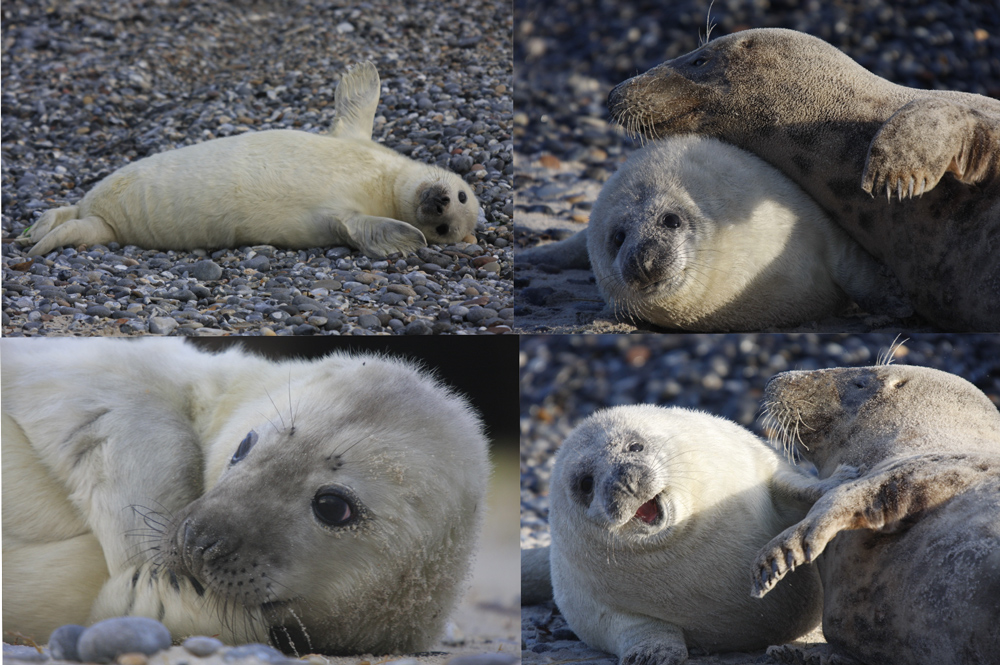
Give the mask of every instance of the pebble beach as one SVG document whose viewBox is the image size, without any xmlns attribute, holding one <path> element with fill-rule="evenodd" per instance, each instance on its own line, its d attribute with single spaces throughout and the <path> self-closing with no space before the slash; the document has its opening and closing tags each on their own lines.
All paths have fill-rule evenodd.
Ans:
<svg viewBox="0 0 1000 665">
<path fill-rule="evenodd" d="M 511 256 L 513 195 L 511 16 L 509 4 L 494 1 L 393 3 L 371 2 L 356 6 L 325 2 L 197 3 L 159 1 L 122 3 L 82 0 L 54 3 L 14 1 L 3 5 L 2 138 L 2 326 L 4 335 L 253 335 L 507 333 L 513 325 Z M 454 245 L 427 247 L 412 255 L 373 260 L 342 246 L 293 251 L 270 246 L 164 252 L 114 244 L 63 248 L 32 259 L 15 239 L 47 209 L 77 202 L 95 183 L 124 164 L 155 153 L 219 137 L 278 128 L 325 133 L 334 117 L 333 93 L 342 72 L 363 59 L 376 63 L 383 84 L 372 139 L 409 157 L 457 172 L 473 187 L 483 210 L 475 234 Z"/>
</svg>

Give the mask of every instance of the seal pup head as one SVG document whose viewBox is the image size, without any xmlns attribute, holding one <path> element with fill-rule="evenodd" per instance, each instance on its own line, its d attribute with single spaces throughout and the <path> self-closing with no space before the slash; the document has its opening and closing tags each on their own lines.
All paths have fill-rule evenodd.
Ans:
<svg viewBox="0 0 1000 665">
<path fill-rule="evenodd" d="M 417 227 L 425 236 L 429 244 L 453 244 L 474 233 L 480 212 L 479 204 L 472 189 L 460 176 L 435 166 L 413 162 L 411 167 L 399 181 L 397 187 L 399 200 L 405 202 L 403 219 Z"/>
<path fill-rule="evenodd" d="M 194 608 L 212 603 L 223 622 L 223 639 L 269 641 L 289 652 L 338 654 L 410 652 L 427 648 L 438 635 L 462 587 L 480 525 L 488 467 L 481 423 L 467 403 L 431 378 L 403 362 L 370 356 L 332 355 L 308 373 L 292 367 L 287 406 L 275 413 L 271 400 L 258 389 L 259 398 L 232 404 L 232 415 L 218 428 L 206 462 L 206 493 L 173 516 L 161 539 L 162 566 L 189 594 Z M 270 393 L 280 402 L 280 387 Z"/>
<path fill-rule="evenodd" d="M 933 445 L 934 433 L 942 432 L 951 438 L 962 432 L 968 432 L 968 445 L 981 436 L 984 422 L 1000 437 L 1000 413 L 985 394 L 964 378 L 933 368 L 889 364 L 866 367 L 783 372 L 772 378 L 765 387 L 764 404 L 767 421 L 777 427 L 778 437 L 787 452 L 794 451 L 814 463 L 824 478 L 840 464 L 872 466 L 894 452 L 921 452 Z"/>
<path fill-rule="evenodd" d="M 615 312 L 668 327 L 708 331 L 748 330 L 795 323 L 834 313 L 848 303 L 845 293 L 836 285 L 824 253 L 832 238 L 829 222 L 820 208 L 778 171 L 751 154 L 711 138 L 689 135 L 660 140 L 637 152 L 607 181 L 592 211 L 588 235 L 588 253 L 602 295 Z"/>
</svg>

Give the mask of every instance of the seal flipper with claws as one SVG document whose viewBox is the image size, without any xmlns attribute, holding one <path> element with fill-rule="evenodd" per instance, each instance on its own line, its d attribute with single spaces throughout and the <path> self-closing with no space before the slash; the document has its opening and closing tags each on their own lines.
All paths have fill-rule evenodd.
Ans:
<svg viewBox="0 0 1000 665">
<path fill-rule="evenodd" d="M 799 524 L 791 526 L 765 546 L 752 566 L 752 594 L 762 597 L 781 586 L 780 580 L 790 571 L 815 560 L 824 582 L 823 630 L 828 642 L 862 661 L 931 664 L 994 662 L 1000 638 L 1000 413 L 985 395 L 960 377 L 924 367 L 878 366 L 874 367 L 782 373 L 770 381 L 764 397 L 767 409 L 786 430 L 797 423 L 802 455 L 816 465 L 822 477 L 839 463 L 860 467 L 862 475 L 835 488 L 821 498 Z"/>
<path fill-rule="evenodd" d="M 329 134 L 336 137 L 371 140 L 375 115 L 380 95 L 380 79 L 374 63 L 366 61 L 352 68 L 349 73 L 342 78 L 335 91 L 335 105 L 336 115 Z"/>
</svg>

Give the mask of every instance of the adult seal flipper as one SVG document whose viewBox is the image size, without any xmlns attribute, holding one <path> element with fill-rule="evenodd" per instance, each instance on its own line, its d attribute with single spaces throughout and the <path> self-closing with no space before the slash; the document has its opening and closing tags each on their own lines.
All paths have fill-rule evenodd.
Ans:
<svg viewBox="0 0 1000 665">
<path fill-rule="evenodd" d="M 337 116 L 331 126 L 331 135 L 337 137 L 371 140 L 374 120 L 380 95 L 380 79 L 375 65 L 368 60 L 354 67 L 343 76 L 335 91 L 335 108 Z"/>
<path fill-rule="evenodd" d="M 655 138 L 690 132 L 715 137 L 762 157 L 794 181 L 863 247 L 890 267 L 910 297 L 916 311 L 945 330 L 1000 331 L 1000 178 L 995 147 L 1000 129 L 1000 101 L 969 93 L 911 89 L 873 75 L 833 46 L 813 36 L 791 30 L 768 28 L 747 30 L 721 37 L 616 86 L 607 101 L 614 119 L 628 131 Z M 880 196 L 873 197 L 860 186 L 873 141 L 890 118 L 910 103 L 924 99 L 948 102 L 927 113 L 915 103 L 913 121 L 900 115 L 901 133 L 887 128 L 885 146 L 889 158 L 874 160 L 868 176 L 883 168 L 894 176 L 895 194 L 909 193 L 909 178 L 915 168 L 931 166 L 899 161 L 888 145 L 888 133 L 904 138 L 904 149 L 925 142 L 943 146 L 934 155 L 963 155 L 955 133 L 971 148 L 966 166 L 957 161 L 954 170 L 979 180 L 973 188 L 957 177 L 944 177 L 922 196 L 890 205 Z M 920 132 L 920 116 L 939 125 Z"/>
<path fill-rule="evenodd" d="M 912 101 L 893 114 L 877 133 L 870 146 L 861 185 L 865 191 L 874 194 L 885 193 L 888 200 L 895 194 L 898 201 L 920 195 L 933 189 L 946 173 L 952 173 L 959 182 L 971 185 L 996 178 L 1000 169 L 1000 130 L 980 111 L 960 102 L 948 99 L 926 98 Z M 933 132 L 928 132 L 928 127 L 934 127 Z"/>
</svg>

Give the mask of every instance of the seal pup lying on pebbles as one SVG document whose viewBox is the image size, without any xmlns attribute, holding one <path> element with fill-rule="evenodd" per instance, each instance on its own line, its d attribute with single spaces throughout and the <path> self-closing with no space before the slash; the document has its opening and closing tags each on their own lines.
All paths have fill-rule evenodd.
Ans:
<svg viewBox="0 0 1000 665">
<path fill-rule="evenodd" d="M 716 137 L 761 157 L 787 175 L 877 259 L 887 263 L 913 301 L 915 309 L 943 329 L 1000 331 L 1000 101 L 969 93 L 912 89 L 896 85 L 871 73 L 826 42 L 806 34 L 781 28 L 751 29 L 722 37 L 617 85 L 608 101 L 613 118 L 628 130 L 652 138 L 691 133 Z"/>
<path fill-rule="evenodd" d="M 188 250 L 266 244 L 293 249 L 345 244 L 371 257 L 411 252 L 430 243 L 455 243 L 473 232 L 480 212 L 473 190 L 458 175 L 406 157 L 370 140 L 381 85 L 375 65 L 365 62 L 346 73 L 334 93 L 337 115 L 331 136 L 293 130 L 269 130 L 216 139 L 147 157 L 125 166 L 103 179 L 76 205 L 49 210 L 25 233 L 28 242 L 35 243 L 28 255 L 43 255 L 60 246 L 116 242 L 154 249 Z"/>
<path fill-rule="evenodd" d="M 194 634 L 217 635 L 227 643 L 268 642 L 290 651 L 336 654 L 412 652 L 427 649 L 439 635 L 463 585 L 482 520 L 489 467 L 481 422 L 467 402 L 407 362 L 380 356 L 333 354 L 321 360 L 272 362 L 235 350 L 212 356 L 173 340 L 20 340 L 2 339 L 3 628 L 44 642 L 55 627 L 124 615 L 155 617 L 178 639 Z"/>
<path fill-rule="evenodd" d="M 806 568 L 785 593 L 763 609 L 746 592 L 746 569 L 763 543 L 805 514 L 811 504 L 840 478 L 820 482 L 798 471 L 750 432 L 722 418 L 684 409 L 645 405 L 618 407 L 598 412 L 576 427 L 558 451 L 550 485 L 550 520 L 552 543 L 548 553 L 554 599 L 573 631 L 590 646 L 616 654 L 624 665 L 684 663 L 691 648 L 715 651 L 754 649 L 796 638 L 818 624 L 821 608 L 821 588 L 816 573 Z M 522 585 L 529 584 L 522 595 L 536 600 L 545 596 L 545 549 L 522 551 Z"/>
<path fill-rule="evenodd" d="M 666 327 L 705 332 L 748 331 L 787 326 L 840 313 L 852 299 L 868 312 L 899 317 L 913 314 L 898 282 L 790 180 L 758 157 L 712 138 L 689 135 L 660 140 L 635 153 L 605 184 L 592 211 L 588 228 L 566 241 L 522 253 L 523 261 L 592 267 L 603 298 L 616 313 Z"/>
<path fill-rule="evenodd" d="M 781 586 L 780 580 L 793 569 L 797 575 L 817 560 L 824 587 L 823 631 L 828 643 L 867 663 L 947 664 L 995 663 L 1000 645 L 1000 414 L 989 398 L 963 378 L 938 370 L 910 365 L 786 372 L 771 379 L 765 391 L 765 406 L 790 443 L 826 477 L 840 463 L 862 468 L 863 475 L 824 494 L 800 523 L 790 527 L 765 546 L 753 566 L 753 593 L 766 598 Z"/>
</svg>

